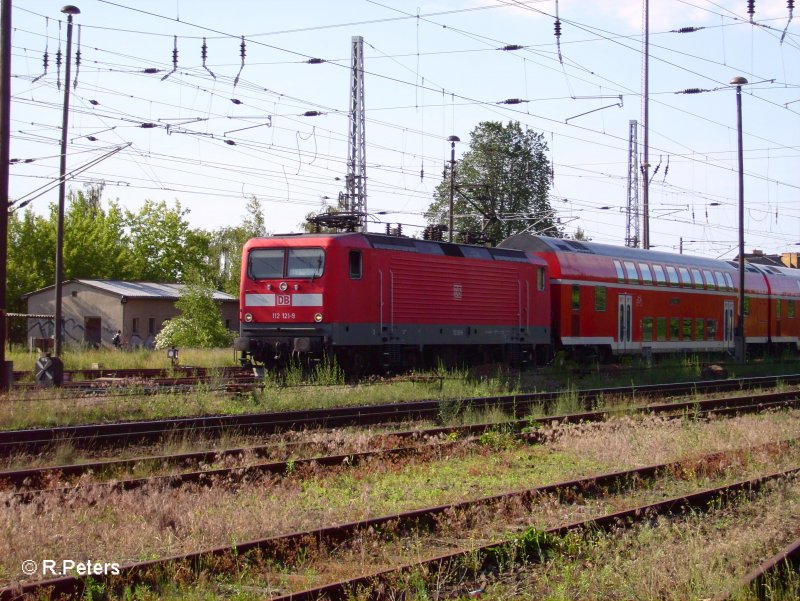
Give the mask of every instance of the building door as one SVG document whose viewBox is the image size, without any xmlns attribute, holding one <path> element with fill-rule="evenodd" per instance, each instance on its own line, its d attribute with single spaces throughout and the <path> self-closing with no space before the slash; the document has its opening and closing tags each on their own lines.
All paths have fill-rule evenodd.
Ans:
<svg viewBox="0 0 800 601">
<path fill-rule="evenodd" d="M 101 317 L 84 317 L 84 338 L 83 342 L 88 346 L 99 347 L 101 343 Z"/>
<path fill-rule="evenodd" d="M 631 349 L 633 316 L 632 315 L 632 296 L 621 294 L 618 298 L 618 345 L 617 347 L 619 352 L 624 352 Z"/>
</svg>

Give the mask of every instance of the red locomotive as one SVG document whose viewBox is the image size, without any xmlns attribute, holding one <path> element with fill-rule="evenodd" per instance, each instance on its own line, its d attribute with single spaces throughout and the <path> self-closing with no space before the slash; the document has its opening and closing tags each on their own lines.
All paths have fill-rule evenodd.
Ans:
<svg viewBox="0 0 800 601">
<path fill-rule="evenodd" d="M 560 349 L 603 356 L 640 353 L 733 351 L 738 299 L 738 267 L 728 262 L 661 252 L 522 234 L 510 237 L 496 248 L 448 243 L 369 233 L 292 234 L 249 240 L 243 251 L 240 297 L 241 334 L 235 343 L 244 363 L 260 362 L 270 367 L 334 357 L 347 372 L 355 373 L 412 366 L 500 361 L 521 364 Z M 796 304 L 800 296 L 800 271 L 777 267 L 747 264 L 745 277 L 745 332 L 748 345 L 781 346 L 797 350 L 800 339 L 800 316 L 796 316 Z"/>
<path fill-rule="evenodd" d="M 550 345 L 550 293 L 545 261 L 523 251 L 456 244 L 377 234 L 347 233 L 287 235 L 250 240 L 243 249 L 240 295 L 241 331 L 235 347 L 242 352 L 243 361 L 279 366 L 293 360 L 335 358 L 347 371 L 356 372 L 442 363 L 505 361 L 518 364 L 531 359 L 537 345 Z"/>
</svg>

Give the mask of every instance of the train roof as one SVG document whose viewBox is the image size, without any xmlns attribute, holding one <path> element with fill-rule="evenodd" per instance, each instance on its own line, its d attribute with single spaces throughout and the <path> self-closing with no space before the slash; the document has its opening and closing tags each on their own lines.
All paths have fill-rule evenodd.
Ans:
<svg viewBox="0 0 800 601">
<path fill-rule="evenodd" d="M 540 253 L 544 252 L 567 253 L 578 255 L 587 255 L 642 261 L 718 269 L 730 267 L 728 262 L 714 259 L 658 251 L 616 246 L 598 243 L 563 239 L 522 233 L 513 235 L 502 242 L 499 246 L 503 248 L 511 248 Z"/>
<path fill-rule="evenodd" d="M 303 239 L 345 239 L 349 237 L 356 237 L 365 241 L 373 248 L 434 255 L 478 259 L 507 261 L 538 264 L 545 264 L 535 256 L 528 255 L 524 249 L 489 247 L 474 245 L 450 243 L 442 241 L 424 240 L 403 236 L 372 233 L 349 232 L 347 233 L 315 233 L 279 234 L 261 240 L 286 238 Z"/>
</svg>

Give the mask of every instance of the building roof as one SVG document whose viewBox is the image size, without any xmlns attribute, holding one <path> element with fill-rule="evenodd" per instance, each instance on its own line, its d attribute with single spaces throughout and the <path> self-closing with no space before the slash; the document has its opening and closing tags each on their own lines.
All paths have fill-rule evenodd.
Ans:
<svg viewBox="0 0 800 601">
<path fill-rule="evenodd" d="M 69 283 L 76 283 L 122 297 L 144 299 L 177 300 L 181 295 L 186 286 L 186 284 L 146 282 L 131 282 L 116 280 L 103 280 L 75 279 L 64 282 L 65 285 Z M 237 297 L 216 290 L 213 294 L 213 299 L 217 301 L 236 301 Z M 23 298 L 48 290 L 52 290 L 55 286 L 50 286 L 25 294 Z"/>
</svg>

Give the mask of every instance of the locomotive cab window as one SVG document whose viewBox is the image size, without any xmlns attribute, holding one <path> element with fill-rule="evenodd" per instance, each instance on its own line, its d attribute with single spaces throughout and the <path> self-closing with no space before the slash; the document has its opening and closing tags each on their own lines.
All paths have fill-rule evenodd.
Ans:
<svg viewBox="0 0 800 601">
<path fill-rule="evenodd" d="M 362 264 L 362 255 L 361 251 L 351 250 L 349 253 L 349 277 L 352 279 L 361 279 L 363 271 Z"/>
<path fill-rule="evenodd" d="M 324 250 L 312 248 L 310 249 L 289 249 L 287 259 L 287 278 L 308 278 L 312 279 L 322 276 L 324 268 Z"/>
<path fill-rule="evenodd" d="M 254 249 L 250 251 L 248 261 L 248 274 L 253 279 L 273 279 L 283 277 L 284 257 L 284 249 Z"/>
</svg>

